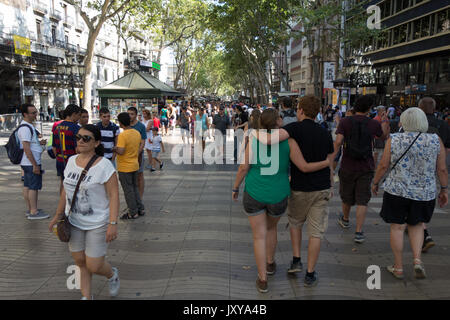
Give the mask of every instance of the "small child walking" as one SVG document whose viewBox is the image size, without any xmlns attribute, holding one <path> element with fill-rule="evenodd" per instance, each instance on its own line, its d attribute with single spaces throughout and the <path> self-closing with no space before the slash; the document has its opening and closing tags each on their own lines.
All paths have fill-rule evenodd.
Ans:
<svg viewBox="0 0 450 320">
<path fill-rule="evenodd" d="M 157 161 L 159 164 L 161 170 L 163 166 L 163 162 L 159 159 L 160 151 L 165 152 L 164 144 L 163 143 L 162 138 L 157 127 L 152 127 L 153 136 L 147 140 L 152 144 L 152 165 L 151 172 L 153 172 L 157 170 L 155 169 Z"/>
</svg>

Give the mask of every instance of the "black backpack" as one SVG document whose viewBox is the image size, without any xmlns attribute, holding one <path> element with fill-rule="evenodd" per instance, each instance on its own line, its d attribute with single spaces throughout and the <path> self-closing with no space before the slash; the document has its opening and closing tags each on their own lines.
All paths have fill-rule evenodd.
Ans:
<svg viewBox="0 0 450 320">
<path fill-rule="evenodd" d="M 33 129 L 29 126 L 25 124 L 20 124 L 19 127 L 14 130 L 10 136 L 8 142 L 5 146 L 5 147 L 7 151 L 8 158 L 9 158 L 12 164 L 20 164 L 21 161 L 23 156 L 24 150 L 20 148 L 20 142 L 18 137 L 17 136 L 17 131 L 22 127 L 26 127 L 30 130 L 32 137 L 33 135 Z"/>
<path fill-rule="evenodd" d="M 431 133 L 436 134 L 442 139 L 444 138 L 440 136 L 440 132 L 441 122 L 433 116 L 434 117 L 427 117 L 429 125 L 429 127 L 427 133 Z"/>
<path fill-rule="evenodd" d="M 364 120 L 360 121 L 355 120 L 353 116 L 350 117 L 352 124 L 351 134 L 346 140 L 344 147 L 347 155 L 357 160 L 363 160 L 372 157 L 372 136 L 368 129 L 368 123 L 370 119 L 366 117 Z"/>
</svg>

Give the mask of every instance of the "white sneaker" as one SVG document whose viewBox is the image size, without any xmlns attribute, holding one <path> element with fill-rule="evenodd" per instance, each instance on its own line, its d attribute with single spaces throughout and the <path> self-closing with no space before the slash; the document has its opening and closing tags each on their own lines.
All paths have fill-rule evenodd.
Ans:
<svg viewBox="0 0 450 320">
<path fill-rule="evenodd" d="M 120 282 L 118 269 L 116 267 L 112 267 L 113 275 L 109 280 L 108 278 L 109 284 L 109 290 L 110 296 L 114 297 L 118 295 L 119 290 L 120 286 Z"/>
<path fill-rule="evenodd" d="M 89 299 L 83 296 L 80 300 L 89 300 Z M 95 300 L 93 298 L 93 294 L 91 297 L 91 300 Z"/>
</svg>

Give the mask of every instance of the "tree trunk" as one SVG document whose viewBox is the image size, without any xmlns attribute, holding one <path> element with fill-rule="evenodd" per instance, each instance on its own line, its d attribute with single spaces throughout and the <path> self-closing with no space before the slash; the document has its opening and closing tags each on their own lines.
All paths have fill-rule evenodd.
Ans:
<svg viewBox="0 0 450 320">
<path fill-rule="evenodd" d="M 91 92 L 92 84 L 91 77 L 92 67 L 92 63 L 94 55 L 95 45 L 96 39 L 99 33 L 101 28 L 104 21 L 100 21 L 95 29 L 90 29 L 89 32 L 88 40 L 86 57 L 84 62 L 85 70 L 85 74 L 83 80 L 83 108 L 89 110 L 90 110 L 91 106 Z"/>
</svg>

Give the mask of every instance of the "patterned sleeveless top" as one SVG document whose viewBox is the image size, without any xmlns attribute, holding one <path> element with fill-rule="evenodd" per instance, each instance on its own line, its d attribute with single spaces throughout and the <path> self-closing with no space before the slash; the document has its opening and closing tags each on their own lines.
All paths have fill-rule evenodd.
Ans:
<svg viewBox="0 0 450 320">
<path fill-rule="evenodd" d="M 440 151 L 440 146 L 439 137 L 435 134 L 422 133 L 415 143 L 397 165 L 389 174 L 383 185 L 384 190 L 390 194 L 418 201 L 429 201 L 436 199 L 436 165 L 437 157 Z M 418 132 L 406 132 L 391 134 L 391 160 L 390 167 L 392 167 L 418 135 Z"/>
</svg>

